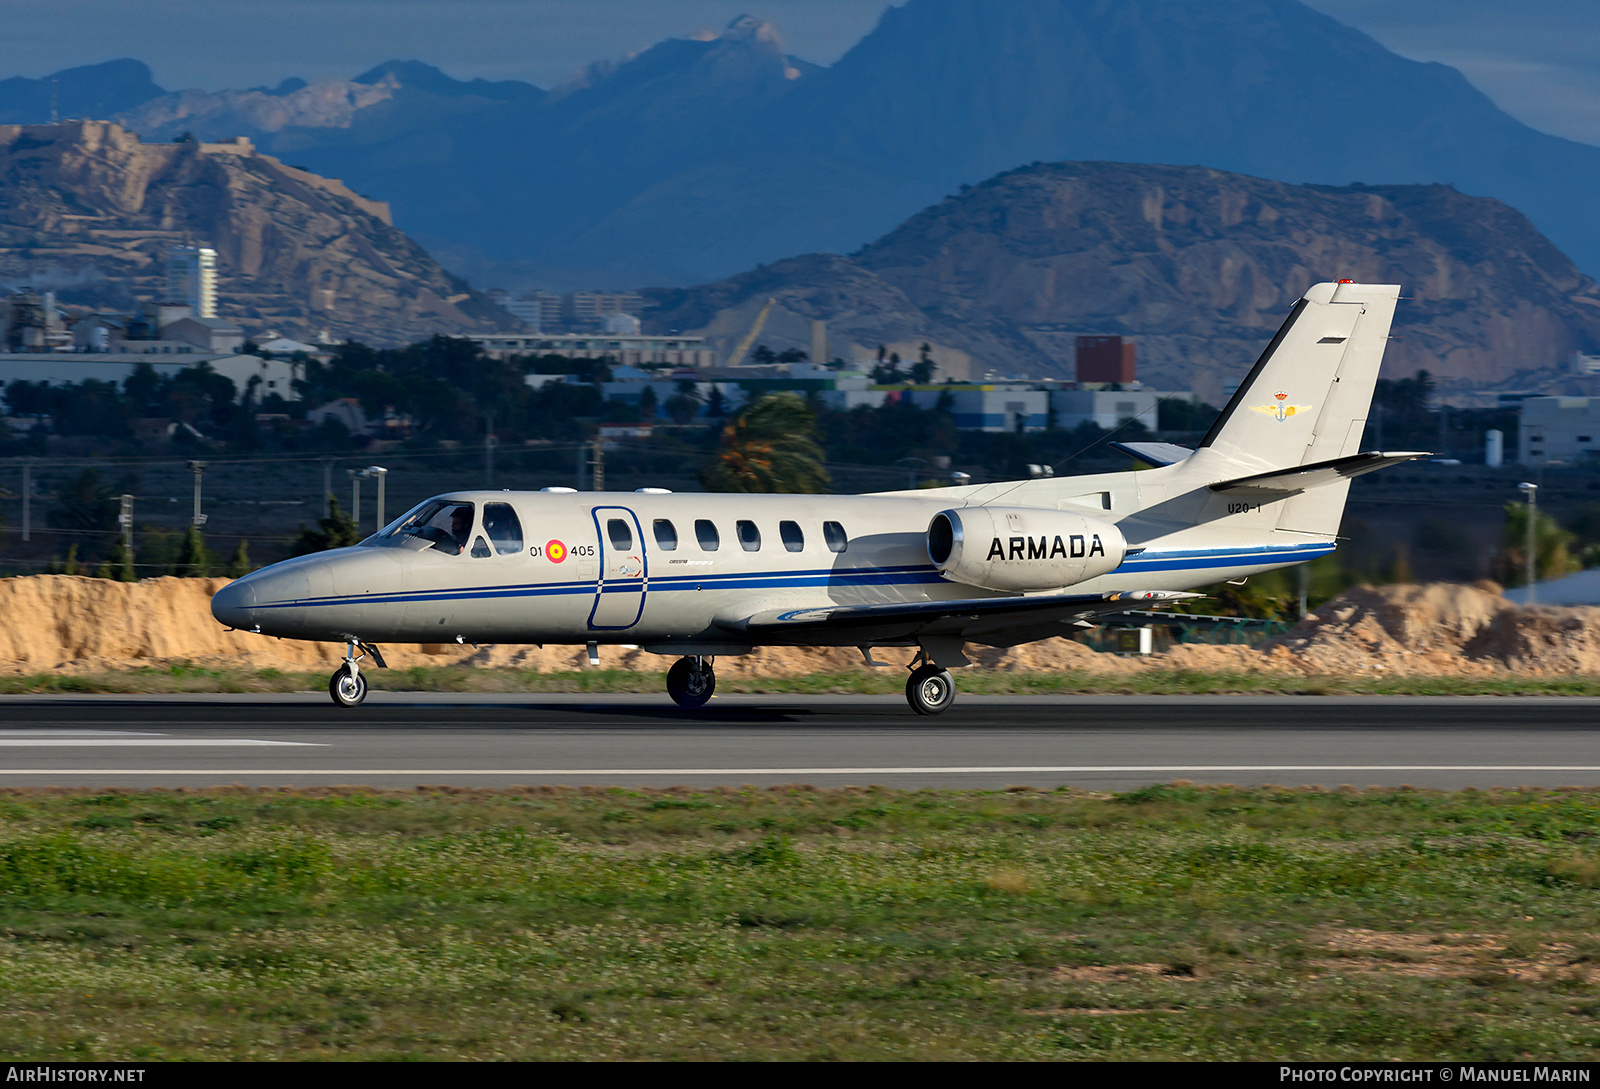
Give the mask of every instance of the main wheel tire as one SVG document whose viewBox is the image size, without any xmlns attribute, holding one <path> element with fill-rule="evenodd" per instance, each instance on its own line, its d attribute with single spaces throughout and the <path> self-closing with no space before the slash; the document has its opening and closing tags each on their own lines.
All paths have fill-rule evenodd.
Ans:
<svg viewBox="0 0 1600 1089">
<path fill-rule="evenodd" d="M 937 715 L 948 709 L 954 701 L 955 688 L 951 674 L 947 671 L 931 665 L 923 665 L 911 673 L 906 686 L 906 698 L 912 710 L 920 715 Z"/>
<path fill-rule="evenodd" d="M 668 694 L 679 707 L 686 709 L 697 709 L 709 701 L 715 690 L 715 673 L 710 667 L 696 669 L 694 661 L 684 657 L 670 668 L 666 680 Z"/>
<path fill-rule="evenodd" d="M 353 673 L 348 665 L 341 665 L 329 681 L 329 693 L 334 703 L 342 707 L 355 707 L 362 703 L 366 697 L 368 689 L 367 681 L 364 675 L 358 672 Z"/>
</svg>

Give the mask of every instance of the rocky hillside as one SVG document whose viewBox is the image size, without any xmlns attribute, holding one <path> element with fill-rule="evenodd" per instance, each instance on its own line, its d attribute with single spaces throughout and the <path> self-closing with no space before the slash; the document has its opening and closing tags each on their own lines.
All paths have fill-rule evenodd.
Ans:
<svg viewBox="0 0 1600 1089">
<path fill-rule="evenodd" d="M 245 145 L 195 143 L 149 144 L 112 122 L 82 121 L 53 126 L 0 126 L 0 285 L 55 289 L 65 301 L 121 307 L 161 293 L 165 247 L 176 242 L 211 244 L 219 253 L 219 313 L 255 333 L 269 329 L 306 337 L 320 331 L 379 344 L 408 342 L 435 333 L 458 333 L 510 324 L 510 316 L 445 271 L 418 245 L 390 224 L 387 205 L 361 196 L 337 181 L 290 167 Z"/>
<path fill-rule="evenodd" d="M 809 347 L 809 320 L 826 319 L 835 354 L 865 356 L 882 342 L 908 356 L 927 339 L 948 373 L 963 377 L 969 356 L 976 370 L 1043 375 L 1069 373 L 1077 334 L 1120 333 L 1138 339 L 1141 378 L 1159 388 L 1194 388 L 1213 399 L 1248 367 L 1298 296 L 1313 282 L 1344 277 L 1405 285 L 1385 372 L 1396 377 L 1424 369 L 1464 387 L 1521 383 L 1560 364 L 1572 350 L 1600 351 L 1600 290 L 1520 214 L 1497 200 L 1467 196 L 1445 186 L 1297 186 L 1197 167 L 1058 162 L 1009 171 L 926 209 L 851 256 L 812 255 L 786 260 L 703 287 L 653 291 L 652 325 L 731 339 L 742 335 L 767 297 L 779 299 L 761 339 L 773 348 Z"/>
</svg>

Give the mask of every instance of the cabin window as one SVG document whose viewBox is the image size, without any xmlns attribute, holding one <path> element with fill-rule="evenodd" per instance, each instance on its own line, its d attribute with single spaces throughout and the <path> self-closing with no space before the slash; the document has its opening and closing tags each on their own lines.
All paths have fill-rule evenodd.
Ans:
<svg viewBox="0 0 1600 1089">
<path fill-rule="evenodd" d="M 519 518 L 512 507 L 505 503 L 486 503 L 484 510 L 484 530 L 497 552 L 503 555 L 520 553 L 523 546 L 523 535 Z"/>
<path fill-rule="evenodd" d="M 695 521 L 695 530 L 697 541 L 702 551 L 713 552 L 719 550 L 720 540 L 717 528 L 711 520 L 699 519 Z"/>
<path fill-rule="evenodd" d="M 746 551 L 750 552 L 759 551 L 761 544 L 759 531 L 753 521 L 747 520 L 737 520 L 736 526 L 737 537 L 742 548 Z"/>
<path fill-rule="evenodd" d="M 659 548 L 664 551 L 673 551 L 677 549 L 678 543 L 678 537 L 674 524 L 668 519 L 656 519 L 653 523 L 653 530 L 656 543 Z"/>
<path fill-rule="evenodd" d="M 779 525 L 780 537 L 788 552 L 801 552 L 804 548 L 804 535 L 798 524 L 793 521 L 780 521 Z"/>
<path fill-rule="evenodd" d="M 830 551 L 836 553 L 843 553 L 847 550 L 848 540 L 846 532 L 840 523 L 836 521 L 828 521 L 823 523 L 823 532 L 825 543 Z"/>
<path fill-rule="evenodd" d="M 476 537 L 470 554 L 475 558 L 484 558 L 492 555 L 492 550 L 482 535 Z"/>
<path fill-rule="evenodd" d="M 633 539 L 631 527 L 625 519 L 613 518 L 607 521 L 607 535 L 613 549 L 620 551 L 627 551 L 633 548 Z"/>
</svg>

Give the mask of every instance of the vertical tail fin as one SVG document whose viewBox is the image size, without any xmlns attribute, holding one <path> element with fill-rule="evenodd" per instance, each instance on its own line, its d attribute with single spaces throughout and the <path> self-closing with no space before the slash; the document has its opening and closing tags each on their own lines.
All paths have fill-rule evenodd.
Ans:
<svg viewBox="0 0 1600 1089">
<path fill-rule="evenodd" d="M 1398 285 L 1369 285 L 1343 281 L 1316 284 L 1302 297 L 1200 444 L 1246 469 L 1270 470 L 1318 462 L 1357 453 L 1360 445 L 1398 295 Z"/>
</svg>

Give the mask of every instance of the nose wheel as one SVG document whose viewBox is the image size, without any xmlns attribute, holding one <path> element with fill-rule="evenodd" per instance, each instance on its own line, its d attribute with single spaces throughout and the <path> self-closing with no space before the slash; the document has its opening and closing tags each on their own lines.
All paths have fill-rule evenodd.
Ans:
<svg viewBox="0 0 1600 1089">
<path fill-rule="evenodd" d="M 363 703 L 368 691 L 368 682 L 361 672 L 359 662 L 370 654 L 375 664 L 381 668 L 387 668 L 381 652 L 377 647 L 363 642 L 352 636 L 346 639 L 346 659 L 332 676 L 329 683 L 329 692 L 334 704 L 348 709 Z"/>
<path fill-rule="evenodd" d="M 940 714 L 952 706 L 955 695 L 955 688 L 951 674 L 931 664 L 923 664 L 912 671 L 906 686 L 906 698 L 912 710 L 918 714 L 926 716 Z"/>
<path fill-rule="evenodd" d="M 349 664 L 339 666 L 329 681 L 329 692 L 335 704 L 344 707 L 354 707 L 363 702 L 367 695 L 368 685 L 366 678 Z"/>
<path fill-rule="evenodd" d="M 700 656 L 688 656 L 681 659 L 670 668 L 666 680 L 668 694 L 679 707 L 686 709 L 696 709 L 702 707 L 713 696 L 715 689 L 715 676 L 711 660 Z"/>
</svg>

